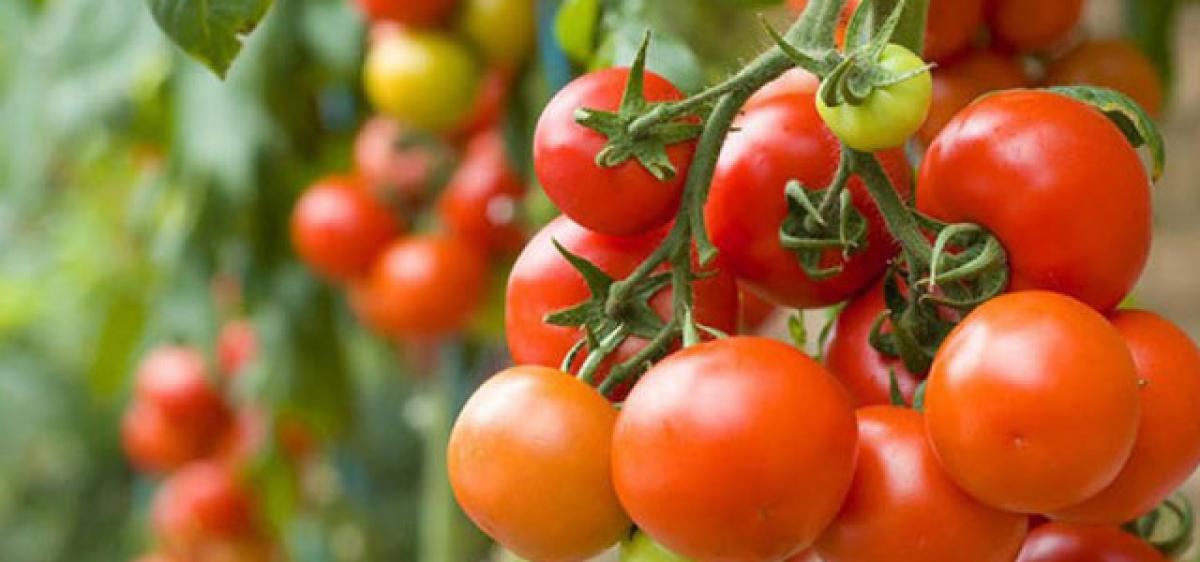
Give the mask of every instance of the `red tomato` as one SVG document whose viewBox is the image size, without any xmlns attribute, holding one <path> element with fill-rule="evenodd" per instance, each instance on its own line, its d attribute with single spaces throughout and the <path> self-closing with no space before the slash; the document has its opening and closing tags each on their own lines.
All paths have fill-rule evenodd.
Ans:
<svg viewBox="0 0 1200 562">
<path fill-rule="evenodd" d="M 930 0 L 925 41 L 924 58 L 935 61 L 944 61 L 961 52 L 968 47 L 983 22 L 984 0 Z M 844 38 L 850 18 L 858 6 L 858 0 L 849 0 L 844 8 L 837 31 L 836 42 L 841 47 L 844 43 Z M 798 14 L 807 4 L 807 0 L 787 0 L 790 7 Z"/>
<path fill-rule="evenodd" d="M 918 180 L 918 209 L 947 222 L 974 222 L 995 233 L 1008 252 L 1012 290 L 1044 289 L 1065 293 L 1105 312 L 1118 304 L 1138 279 L 1146 261 L 1151 241 L 1150 182 L 1139 155 L 1116 126 L 1099 112 L 1079 101 L 1046 91 L 1008 91 L 983 98 L 959 114 L 936 139 L 927 152 Z"/>
<path fill-rule="evenodd" d="M 894 562 L 1011 562 L 1019 550 L 1026 533 L 1027 517 L 984 506 L 962 492 L 944 472 L 928 442 L 922 415 L 914 410 L 889 406 L 874 406 L 858 410 L 859 456 L 853 483 L 839 514 L 819 540 L 817 550 L 826 562 L 854 562 L 876 560 Z"/>
<path fill-rule="evenodd" d="M 460 505 L 479 527 L 512 552 L 533 560 L 582 560 L 597 554 L 620 541 L 630 531 L 630 523 L 613 490 L 610 456 L 613 428 L 618 414 L 599 393 L 566 373 L 543 367 L 515 367 L 492 377 L 469 399 L 452 430 L 447 457 L 450 481 Z"/>
<path fill-rule="evenodd" d="M 208 543 L 250 538 L 258 532 L 256 517 L 250 495 L 233 468 L 217 462 L 197 462 L 184 467 L 165 481 L 154 500 L 152 516 L 155 531 L 170 551 L 184 554 L 205 549 Z"/>
<path fill-rule="evenodd" d="M 1042 526 L 1031 532 L 1022 549 L 1017 562 L 1170 562 L 1166 558 L 1146 542 L 1115 527 L 1099 526 L 1076 526 L 1057 523 L 1051 523 Z"/>
<path fill-rule="evenodd" d="M 481 304 L 487 280 L 487 263 L 478 249 L 456 238 L 441 236 L 415 236 L 399 239 L 384 251 L 365 280 L 352 288 L 352 299 L 356 310 L 367 325 L 380 334 L 398 338 L 431 338 L 443 336 L 463 329 Z"/>
<path fill-rule="evenodd" d="M 907 403 L 911 405 L 916 388 L 924 378 L 924 374 L 917 376 L 908 372 L 900 358 L 885 356 L 873 348 L 869 340 L 873 324 L 886 310 L 882 283 L 877 283 L 868 290 L 851 300 L 839 316 L 829 340 L 825 356 L 825 365 L 842 383 L 857 405 L 862 406 L 891 404 L 891 373 L 895 373 L 897 383 Z M 883 327 L 884 333 L 890 331 L 890 321 L 886 321 Z"/>
<path fill-rule="evenodd" d="M 357 4 L 364 14 L 373 21 L 382 21 L 393 22 L 410 26 L 427 27 L 434 26 L 446 20 L 452 12 L 458 0 L 355 0 Z"/>
<path fill-rule="evenodd" d="M 364 123 L 359 131 L 354 144 L 354 161 L 357 173 L 369 192 L 407 213 L 415 214 L 425 203 L 451 169 L 451 154 L 440 146 L 406 129 L 396 121 L 384 116 L 376 116 Z"/>
<path fill-rule="evenodd" d="M 976 51 L 957 61 L 933 69 L 933 100 L 927 120 L 918 133 L 918 138 L 926 145 L 930 144 L 937 135 L 956 114 L 980 96 L 993 91 L 1027 86 L 1029 81 L 1019 59 L 992 51 Z"/>
<path fill-rule="evenodd" d="M 510 166 L 501 134 L 494 130 L 475 137 L 468 146 L 458 169 L 452 177 L 438 203 L 438 215 L 450 232 L 481 247 L 500 253 L 514 253 L 521 248 L 527 236 L 518 216 L 519 207 L 526 187 Z"/>
<path fill-rule="evenodd" d="M 997 44 L 1024 53 L 1047 50 L 1063 42 L 1074 29 L 1082 16 L 1084 0 L 1057 0 L 1050 2 L 1039 0 L 988 0 L 985 9 L 986 19 L 994 40 Z"/>
<path fill-rule="evenodd" d="M 760 106 L 769 104 L 779 98 L 788 98 L 796 95 L 813 94 L 818 90 L 820 82 L 817 76 L 801 68 L 796 67 L 786 72 L 753 94 L 743 107 L 744 111 Z"/>
<path fill-rule="evenodd" d="M 258 341 L 254 326 L 248 319 L 239 319 L 228 322 L 224 325 L 218 335 L 217 344 L 217 358 L 220 371 L 227 377 L 232 377 L 236 375 L 251 362 L 255 360 L 258 352 Z"/>
<path fill-rule="evenodd" d="M 334 177 L 320 180 L 304 192 L 293 209 L 291 221 L 291 235 L 293 246 L 302 259 L 317 272 L 335 281 L 346 281 L 364 274 L 378 255 L 397 234 L 398 226 L 389 209 L 370 195 L 357 180 L 345 177 Z"/>
<path fill-rule="evenodd" d="M 197 426 L 193 424 L 181 424 L 167 417 L 159 407 L 135 401 L 127 409 L 122 420 L 122 443 L 128 459 L 140 471 L 153 474 L 165 474 L 187 463 L 209 455 L 216 449 L 221 438 L 222 427 Z"/>
<path fill-rule="evenodd" d="M 137 370 L 135 388 L 136 400 L 157 408 L 173 423 L 198 428 L 210 427 L 216 429 L 229 420 L 230 413 L 222 397 L 210 378 L 203 356 L 194 348 L 179 346 L 161 346 L 150 351 L 143 359 Z"/>
<path fill-rule="evenodd" d="M 509 278 L 506 299 L 505 318 L 508 347 L 515 363 L 557 367 L 577 341 L 585 335 L 582 329 L 549 325 L 542 321 L 547 314 L 572 307 L 590 298 L 591 294 L 583 278 L 562 256 L 553 245 L 554 239 L 571 252 L 588 260 L 615 279 L 625 279 L 661 243 L 665 235 L 665 229 L 633 237 L 611 237 L 588 230 L 560 216 L 546 226 L 531 240 L 515 263 Z M 731 334 L 737 327 L 737 289 L 735 281 L 726 273 L 718 273 L 694 283 L 695 318 L 698 322 Z M 645 346 L 645 340 L 631 336 L 606 361 L 598 372 L 598 379 L 602 379 L 610 366 L 630 358 Z M 664 320 L 671 314 L 671 291 L 669 286 L 653 297 L 650 304 Z M 619 400 L 629 390 L 619 389 L 612 395 Z"/>
<path fill-rule="evenodd" d="M 778 560 L 810 546 L 834 517 L 851 483 L 856 454 L 856 426 L 849 399 L 829 373 L 802 352 L 781 342 L 755 337 L 734 337 L 700 344 L 680 351 L 654 366 L 633 389 L 619 416 L 613 438 L 613 479 L 619 498 L 637 526 L 673 552 L 702 561 L 768 562 Z"/>
<path fill-rule="evenodd" d="M 614 112 L 619 107 L 630 69 L 615 68 L 591 73 L 576 79 L 555 95 L 543 111 L 536 128 L 533 147 L 535 172 L 546 193 L 562 212 L 584 227 L 609 235 L 631 235 L 651 230 L 670 221 L 678 208 L 687 172 L 695 150 L 695 141 L 683 142 L 667 148 L 667 155 L 677 171 L 672 179 L 660 182 L 634 158 L 610 169 L 596 165 L 596 157 L 609 141 L 605 136 L 576 122 L 575 113 L 581 107 Z M 665 79 L 651 72 L 645 72 L 645 98 L 651 102 L 677 101 L 684 95 Z"/>
<path fill-rule="evenodd" d="M 511 70 L 495 67 L 487 70 L 482 79 L 480 86 L 480 92 L 476 99 L 475 107 L 457 135 L 463 138 L 469 138 L 486 132 L 500 125 L 501 120 L 513 79 Z"/>
<path fill-rule="evenodd" d="M 848 185 L 855 205 L 870 224 L 866 248 L 843 261 L 840 250 L 830 250 L 825 257 L 824 266 L 844 263 L 845 271 L 831 279 L 815 282 L 802 271 L 797 255 L 779 246 L 779 230 L 789 212 L 784 190 L 789 180 L 798 179 L 809 189 L 822 189 L 832 180 L 839 162 L 840 143 L 817 114 L 813 93 L 776 98 L 773 102 L 752 108 L 739 118 L 721 153 L 706 208 L 706 220 L 711 238 L 720 251 L 720 264 L 763 297 L 783 305 L 798 308 L 815 308 L 837 303 L 861 290 L 878 277 L 898 250 L 861 180 L 855 176 Z M 902 196 L 909 196 L 912 174 L 901 149 L 878 153 L 883 165 Z"/>
<path fill-rule="evenodd" d="M 1115 482 L 1103 491 L 1082 504 L 1053 514 L 1053 518 L 1079 523 L 1120 525 L 1150 511 L 1187 480 L 1200 462 L 1200 370 L 1200 351 L 1185 333 L 1168 321 L 1150 312 L 1118 311 L 1111 319 L 1114 326 L 1125 338 L 1133 355 L 1140 384 L 1142 412 L 1138 436 L 1132 455 Z"/>
<path fill-rule="evenodd" d="M 1163 85 L 1152 63 L 1141 51 L 1125 40 L 1115 39 L 1111 40 L 1092 40 L 1081 44 L 1063 57 L 1050 65 L 1045 83 L 1052 85 L 1092 85 L 1110 88 L 1126 94 L 1139 104 L 1152 116 L 1158 116 L 1161 112 L 1164 98 Z"/>
<path fill-rule="evenodd" d="M 778 308 L 773 304 L 756 295 L 751 291 L 739 287 L 739 310 L 738 331 L 742 334 L 752 334 L 762 329 L 765 322 L 770 319 Z"/>
<path fill-rule="evenodd" d="M 1080 503 L 1110 485 L 1130 457 L 1139 426 L 1139 392 L 1134 364 L 1123 338 L 1102 316 L 1078 301 L 1056 293 L 1033 291 L 1003 295 L 977 308 L 949 335 L 934 359 L 927 385 L 925 408 L 930 440 L 949 475 L 966 491 L 987 505 L 1015 512 L 1042 514 Z"/>
</svg>

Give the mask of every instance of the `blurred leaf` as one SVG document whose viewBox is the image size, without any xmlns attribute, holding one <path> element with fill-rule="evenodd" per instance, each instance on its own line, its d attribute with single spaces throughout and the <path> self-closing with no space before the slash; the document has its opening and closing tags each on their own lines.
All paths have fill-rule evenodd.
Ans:
<svg viewBox="0 0 1200 562">
<path fill-rule="evenodd" d="M 1176 13 L 1179 7 L 1179 0 L 1125 0 L 1125 20 L 1128 37 L 1148 56 L 1155 66 L 1164 82 L 1166 90 L 1170 92 L 1174 85 L 1174 45 L 1176 21 Z"/>
<path fill-rule="evenodd" d="M 595 48 L 597 28 L 599 24 L 600 8 L 600 0 L 565 0 L 560 6 L 555 19 L 555 36 L 562 49 L 572 61 L 578 64 L 584 64 L 591 59 Z"/>
<path fill-rule="evenodd" d="M 271 0 L 145 0 L 156 21 L 166 34 L 185 51 L 210 68 L 219 76 L 223 78 L 241 49 L 243 37 L 255 29 L 271 5 Z"/>
<path fill-rule="evenodd" d="M 683 92 L 696 92 L 706 87 L 707 79 L 699 60 L 688 45 L 677 37 L 664 32 L 656 31 L 653 36 L 652 43 L 647 55 L 646 65 L 648 69 L 666 78 Z M 608 38 L 611 60 L 608 65 L 627 67 L 631 65 L 635 59 L 649 26 L 642 22 L 631 20 L 622 23 Z"/>
</svg>

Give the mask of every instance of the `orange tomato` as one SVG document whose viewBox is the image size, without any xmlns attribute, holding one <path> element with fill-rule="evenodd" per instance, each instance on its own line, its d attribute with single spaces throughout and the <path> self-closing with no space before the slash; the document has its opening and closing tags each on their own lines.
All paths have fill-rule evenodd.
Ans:
<svg viewBox="0 0 1200 562">
<path fill-rule="evenodd" d="M 1158 116 L 1162 111 L 1164 94 L 1162 81 L 1150 60 L 1132 44 L 1121 39 L 1088 41 L 1081 44 L 1063 57 L 1050 65 L 1045 82 L 1050 85 L 1089 85 L 1105 87 L 1124 93 L 1140 105 L 1152 116 Z"/>
<path fill-rule="evenodd" d="M 1084 0 L 988 0 L 985 9 L 986 20 L 996 43 L 1003 47 L 1025 53 L 1047 50 L 1059 44 L 1067 38 L 1079 21 L 1083 12 Z"/>
<path fill-rule="evenodd" d="M 991 91 L 1024 87 L 1030 84 L 1019 59 L 993 51 L 976 51 L 959 60 L 933 69 L 933 98 L 929 114 L 917 137 L 924 145 L 929 145 L 937 135 L 956 114 L 979 97 Z"/>
</svg>

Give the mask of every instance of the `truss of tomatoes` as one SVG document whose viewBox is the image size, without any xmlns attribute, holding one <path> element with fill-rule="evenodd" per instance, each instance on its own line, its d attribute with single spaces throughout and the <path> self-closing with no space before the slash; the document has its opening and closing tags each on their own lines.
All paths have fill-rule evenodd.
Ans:
<svg viewBox="0 0 1200 562">
<path fill-rule="evenodd" d="M 841 145 L 819 114 L 816 82 L 793 71 L 747 102 L 721 150 L 703 216 L 719 259 L 694 283 L 694 319 L 716 335 L 691 346 L 669 345 L 640 378 L 617 387 L 603 384 L 610 368 L 639 354 L 653 334 L 632 331 L 586 381 L 572 374 L 602 342 L 592 326 L 606 316 L 626 314 L 630 325 L 665 323 L 674 315 L 670 286 L 649 284 L 631 310 L 609 310 L 607 293 L 652 254 L 673 226 L 697 144 L 688 140 L 612 165 L 597 165 L 606 137 L 576 121 L 581 109 L 616 112 L 631 72 L 614 68 L 584 75 L 561 91 L 544 110 L 535 136 L 534 161 L 539 181 L 564 214 L 531 239 L 514 266 L 507 293 L 506 334 L 517 366 L 493 376 L 470 398 L 454 426 L 448 449 L 448 471 L 458 502 L 480 528 L 516 555 L 533 561 L 584 560 L 620 543 L 623 561 L 970 561 L 1166 560 L 1158 549 L 1118 527 L 1156 510 L 1200 463 L 1200 351 L 1183 331 L 1156 313 L 1118 308 L 1142 273 L 1151 243 L 1151 178 L 1130 138 L 1096 107 L 1052 90 L 1016 90 L 992 94 L 959 111 L 933 139 L 916 175 L 896 147 L 876 153 L 898 194 L 932 220 L 980 224 L 1000 240 L 1008 255 L 1009 290 L 963 316 L 938 350 L 929 373 L 912 373 L 870 344 L 872 332 L 888 333 L 881 279 L 899 250 L 857 177 L 848 183 L 849 198 L 872 232 L 865 250 L 825 255 L 837 274 L 813 280 L 780 245 L 779 232 L 789 213 L 787 185 L 825 186 L 836 172 Z M 815 308 L 846 302 L 821 364 L 790 344 L 752 335 L 736 336 L 740 284 L 776 307 Z M 647 72 L 644 97 L 651 103 L 683 99 L 667 80 Z"/>
</svg>

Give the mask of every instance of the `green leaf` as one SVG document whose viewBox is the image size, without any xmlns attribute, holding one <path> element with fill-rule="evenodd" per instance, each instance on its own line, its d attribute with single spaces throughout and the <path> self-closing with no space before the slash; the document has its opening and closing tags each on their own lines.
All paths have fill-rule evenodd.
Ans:
<svg viewBox="0 0 1200 562">
<path fill-rule="evenodd" d="M 600 9 L 600 0 L 567 0 L 561 4 L 555 19 L 555 36 L 561 48 L 571 61 L 577 64 L 586 64 L 592 57 L 596 47 L 596 31 L 599 23 Z"/>
<path fill-rule="evenodd" d="M 1121 131 L 1135 148 L 1147 147 L 1150 152 L 1152 168 L 1151 180 L 1157 182 L 1163 174 L 1166 159 L 1164 139 L 1155 122 L 1144 109 L 1126 95 L 1111 89 L 1089 86 L 1050 87 L 1049 90 L 1078 100 L 1094 107 L 1110 119 Z"/>
<path fill-rule="evenodd" d="M 790 337 L 795 345 L 803 350 L 807 347 L 807 340 L 808 342 L 807 331 L 802 312 L 796 312 L 788 318 L 788 332 Z"/>
<path fill-rule="evenodd" d="M 145 0 L 155 20 L 167 35 L 186 52 L 207 66 L 223 78 L 241 49 L 243 36 L 253 31 L 264 16 L 271 4 L 271 0 Z"/>
</svg>

